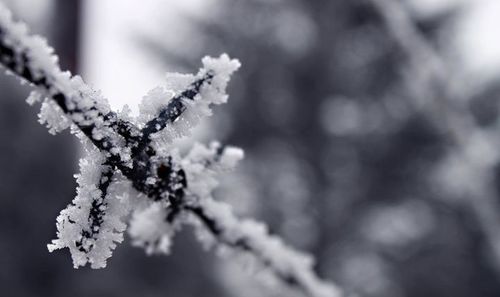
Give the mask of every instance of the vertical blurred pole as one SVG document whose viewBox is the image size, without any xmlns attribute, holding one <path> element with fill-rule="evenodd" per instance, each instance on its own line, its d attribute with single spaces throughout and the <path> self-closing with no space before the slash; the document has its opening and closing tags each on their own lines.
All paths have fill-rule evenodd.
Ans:
<svg viewBox="0 0 500 297">
<path fill-rule="evenodd" d="M 73 73 L 77 73 L 79 66 L 79 52 L 80 30 L 81 6 L 81 0 L 54 0 L 54 15 L 53 22 L 57 22 L 52 25 L 53 31 L 53 45 L 59 55 L 62 68 L 69 70 Z"/>
</svg>

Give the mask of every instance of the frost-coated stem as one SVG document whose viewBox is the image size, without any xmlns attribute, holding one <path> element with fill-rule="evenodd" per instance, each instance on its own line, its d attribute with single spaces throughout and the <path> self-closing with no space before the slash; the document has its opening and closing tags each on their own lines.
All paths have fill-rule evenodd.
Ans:
<svg viewBox="0 0 500 297">
<path fill-rule="evenodd" d="M 0 63 L 11 72 L 36 87 L 38 94 L 30 96 L 28 101 L 33 103 L 46 96 L 39 119 L 47 124 L 53 134 L 72 124 L 77 135 L 86 145 L 87 157 L 81 160 L 77 196 L 57 219 L 58 238 L 49 245 L 50 251 L 66 247 L 70 249 L 75 267 L 89 264 L 94 268 L 104 267 L 117 243 L 122 241 L 127 224 L 123 221 L 132 210 L 133 214 L 130 233 L 136 244 L 146 247 L 148 252 L 167 251 L 178 218 L 189 217 L 185 222 L 200 226 L 197 232 L 209 234 L 210 243 L 252 255 L 286 286 L 312 297 L 338 297 L 340 291 L 333 285 L 319 279 L 314 272 L 312 258 L 284 244 L 279 238 L 270 235 L 264 225 L 250 220 L 239 220 L 232 213 L 229 205 L 212 199 L 210 193 L 216 184 L 214 177 L 217 172 L 233 168 L 243 153 L 238 149 L 213 144 L 208 148 L 196 145 L 184 160 L 170 145 L 174 137 L 181 136 L 203 116 L 210 115 L 210 105 L 223 103 L 228 99 L 224 92 L 230 75 L 239 67 L 239 63 L 224 55 L 217 59 L 207 58 L 203 60 L 204 66 L 196 76 L 174 75 L 178 83 L 167 90 L 160 88 L 150 92 L 141 108 L 141 117 L 135 120 L 111 111 L 106 99 L 86 85 L 82 79 L 60 69 L 57 58 L 43 38 L 29 35 L 25 24 L 13 21 L 9 11 L 0 4 Z M 142 204 L 133 200 L 125 189 L 129 184 L 144 197 Z M 158 218 L 152 231 L 151 225 L 142 226 Z M 134 205 L 141 209 L 133 210 Z"/>
<path fill-rule="evenodd" d="M 162 110 L 160 112 L 157 117 L 154 118 L 146 123 L 144 128 L 141 130 L 143 139 L 148 139 L 153 134 L 159 132 L 165 128 L 169 124 L 171 124 L 176 121 L 179 117 L 187 108 L 185 101 L 187 100 L 192 101 L 199 92 L 203 84 L 210 82 L 213 77 L 213 73 L 208 73 L 200 78 L 196 80 L 191 84 L 180 94 L 171 99 L 166 107 Z"/>
<path fill-rule="evenodd" d="M 96 236 L 99 232 L 104 220 L 105 212 L 107 208 L 108 204 L 106 200 L 107 193 L 112 181 L 113 174 L 116 169 L 106 164 L 101 164 L 102 169 L 98 181 L 98 195 L 91 203 L 89 214 L 87 219 L 89 223 L 89 228 L 82 230 L 80 234 L 80 238 L 76 241 L 75 245 L 82 253 L 89 253 L 94 247 L 92 241 L 94 241 Z"/>
<path fill-rule="evenodd" d="M 314 264 L 313 259 L 309 256 L 293 249 L 285 245 L 280 238 L 269 235 L 265 225 L 261 223 L 251 220 L 238 220 L 232 213 L 228 205 L 211 199 L 206 199 L 200 205 L 194 206 L 188 205 L 184 207 L 196 215 L 205 224 L 215 239 L 215 243 L 221 246 L 236 249 L 244 253 L 250 253 L 259 259 L 264 267 L 271 268 L 276 276 L 291 287 L 297 287 L 304 291 L 308 296 L 341 296 L 340 291 L 332 285 L 322 282 L 314 273 L 312 268 Z"/>
</svg>

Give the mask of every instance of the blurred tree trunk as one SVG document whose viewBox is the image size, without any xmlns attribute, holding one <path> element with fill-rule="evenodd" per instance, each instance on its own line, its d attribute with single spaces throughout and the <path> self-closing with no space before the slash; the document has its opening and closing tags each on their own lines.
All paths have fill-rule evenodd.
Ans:
<svg viewBox="0 0 500 297">
<path fill-rule="evenodd" d="M 80 39 L 81 5 L 82 5 L 80 0 L 55 0 L 54 9 L 54 15 L 53 22 L 55 22 L 52 26 L 53 30 L 52 35 L 53 44 L 59 56 L 62 69 L 67 69 L 74 73 L 78 73 L 80 49 Z"/>
</svg>

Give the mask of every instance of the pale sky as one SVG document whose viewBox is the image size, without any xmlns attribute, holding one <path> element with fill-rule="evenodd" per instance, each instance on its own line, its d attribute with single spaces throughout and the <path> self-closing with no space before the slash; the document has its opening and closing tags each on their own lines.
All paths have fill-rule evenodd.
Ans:
<svg viewBox="0 0 500 297">
<path fill-rule="evenodd" d="M 103 1 L 95 0 L 83 1 L 85 19 L 83 23 L 82 58 L 82 70 L 84 79 L 96 88 L 101 90 L 114 108 L 119 108 L 127 103 L 133 111 L 137 111 L 137 105 L 142 97 L 151 89 L 161 84 L 165 73 L 170 70 L 165 68 L 165 63 L 155 63 L 154 59 L 148 59 L 149 53 L 136 44 L 134 37 L 143 34 L 167 41 L 171 39 L 174 43 L 176 38 L 183 38 L 182 20 L 175 14 L 180 10 L 193 10 L 193 7 L 203 7 L 202 0 L 165 1 L 151 0 L 109 0 Z"/>
<path fill-rule="evenodd" d="M 83 78 L 97 89 L 101 89 L 115 109 L 127 104 L 135 111 L 140 100 L 147 91 L 162 83 L 164 73 L 168 71 L 163 63 L 159 65 L 153 60 L 146 57 L 149 53 L 137 47 L 132 38 L 135 34 L 144 33 L 155 38 L 175 44 L 175 38 L 185 38 L 180 10 L 201 14 L 211 4 L 215 4 L 216 0 L 186 0 L 180 1 L 170 0 L 166 1 L 156 0 L 108 0 L 104 1 L 89 0 L 83 2 L 86 19 L 83 23 Z M 441 11 L 451 4 L 459 2 L 465 3 L 464 16 L 463 21 L 459 23 L 459 30 L 457 36 L 458 53 L 464 58 L 464 63 L 471 76 L 489 78 L 500 72 L 500 35 L 497 30 L 500 26 L 500 0 L 406 0 L 413 4 L 414 8 L 424 14 L 430 14 Z"/>
<path fill-rule="evenodd" d="M 459 44 L 462 49 L 461 51 L 471 75 L 475 77 L 480 76 L 480 77 L 489 78 L 499 73 L 500 65 L 500 0 L 471 0 L 464 11 L 467 16 L 463 21 L 459 29 L 461 33 L 458 37 Z"/>
</svg>

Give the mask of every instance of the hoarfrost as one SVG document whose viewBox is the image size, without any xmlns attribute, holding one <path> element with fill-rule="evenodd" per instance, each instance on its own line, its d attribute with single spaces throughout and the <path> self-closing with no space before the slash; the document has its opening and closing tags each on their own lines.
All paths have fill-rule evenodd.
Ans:
<svg viewBox="0 0 500 297">
<path fill-rule="evenodd" d="M 27 99 L 26 100 L 27 103 L 32 106 L 33 105 L 36 103 L 41 102 L 42 98 L 43 100 L 43 95 L 40 91 L 36 90 L 32 90 L 34 91 L 31 91 Z"/>
<path fill-rule="evenodd" d="M 201 118 L 212 115 L 210 104 L 226 103 L 228 97 L 225 91 L 231 74 L 240 67 L 240 63 L 224 54 L 217 58 L 204 57 L 202 61 L 203 65 L 196 76 L 185 74 L 174 73 L 166 75 L 167 81 L 165 85 L 151 90 L 143 99 L 140 105 L 140 113 L 137 120 L 141 124 L 146 126 L 152 132 L 150 137 L 154 141 L 157 148 L 170 144 L 174 139 L 190 135 L 190 130 L 198 124 Z"/>
<path fill-rule="evenodd" d="M 49 130 L 50 134 L 54 135 L 68 128 L 71 124 L 71 122 L 62 111 L 59 106 L 51 100 L 46 98 L 42 103 L 40 113 L 38 114 L 39 122 L 45 125 Z"/>
<path fill-rule="evenodd" d="M 131 203 L 130 183 L 118 174 L 113 175 L 112 180 L 106 180 L 110 177 L 103 176 L 103 172 L 109 169 L 102 165 L 105 159 L 101 153 L 95 150 L 89 152 L 86 158 L 80 160 L 80 174 L 76 175 L 78 186 L 77 195 L 70 205 L 60 213 L 57 219 L 57 236 L 48 247 L 51 252 L 57 249 L 69 248 L 75 268 L 89 264 L 94 268 L 102 268 L 106 266 L 106 261 L 111 256 L 116 244 L 123 241 L 123 233 L 127 227 L 123 219 L 130 211 Z M 109 182 L 109 187 L 104 195 L 98 185 Z"/>
<path fill-rule="evenodd" d="M 119 113 L 113 112 L 102 95 L 85 84 L 81 78 L 59 68 L 58 60 L 44 38 L 29 35 L 25 24 L 13 21 L 9 11 L 0 4 L 0 45 L 8 50 L 0 52 L 0 61 L 8 70 L 36 87 L 38 93 L 31 94 L 27 103 L 33 104 L 45 97 L 39 117 L 40 122 L 46 124 L 50 133 L 56 133 L 70 126 L 72 132 L 83 142 L 87 156 L 80 161 L 80 174 L 76 175 L 78 185 L 76 198 L 57 217 L 57 237 L 48 246 L 49 251 L 65 248 L 70 250 L 75 268 L 89 264 L 93 268 L 103 268 L 118 243 L 122 242 L 130 212 L 133 210 L 129 232 L 134 244 L 145 248 L 148 254 L 169 252 L 172 237 L 179 226 L 185 222 L 194 225 L 204 245 L 216 245 L 221 253 L 228 249 L 252 256 L 278 278 L 301 288 L 305 294 L 315 297 L 339 296 L 338 290 L 333 286 L 318 279 L 312 270 L 313 262 L 311 257 L 284 244 L 279 238 L 270 235 L 265 225 L 252 220 L 240 220 L 234 216 L 230 206 L 212 199 L 211 193 L 217 185 L 217 175 L 233 168 L 243 157 L 243 151 L 214 142 L 207 147 L 197 143 L 183 159 L 171 143 L 174 139 L 187 135 L 202 117 L 211 115 L 211 105 L 226 103 L 228 97 L 225 90 L 231 74 L 240 67 L 240 63 L 224 54 L 217 58 L 204 57 L 203 66 L 196 75 L 169 74 L 165 85 L 154 89 L 145 96 L 140 108 L 140 115 L 134 120 L 126 107 Z"/>
<path fill-rule="evenodd" d="M 133 246 L 143 247 L 148 255 L 157 254 L 169 254 L 172 243 L 172 238 L 177 227 L 173 224 L 167 221 L 168 212 L 165 206 L 160 203 L 154 203 L 144 210 L 139 210 L 134 212 L 130 221 L 130 226 L 128 232 L 132 240 Z"/>
</svg>

